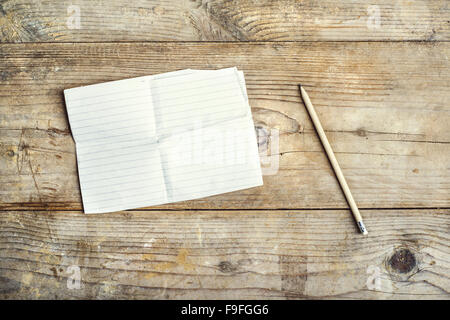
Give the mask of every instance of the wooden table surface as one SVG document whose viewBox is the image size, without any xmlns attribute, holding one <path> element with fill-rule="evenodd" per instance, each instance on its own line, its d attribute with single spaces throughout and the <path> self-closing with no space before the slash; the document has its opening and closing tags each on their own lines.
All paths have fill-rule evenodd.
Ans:
<svg viewBox="0 0 450 320">
<path fill-rule="evenodd" d="M 130 1 L 108 0 L 46 1 L 5 0 L 0 2 L 0 298 L 39 299 L 88 298 L 185 299 L 208 298 L 265 299 L 338 298 L 361 299 L 450 299 L 450 2 L 445 0 L 355 1 L 272 1 L 258 0 L 230 1 L 150 0 Z M 264 186 L 192 201 L 109 214 L 85 215 L 82 211 L 74 147 L 63 103 L 63 89 L 72 87 L 187 68 L 212 69 L 235 66 L 245 72 L 250 103 L 258 132 L 263 134 L 258 147 L 279 161 L 278 173 L 264 176 Z M 298 82 L 307 88 L 369 230 L 368 238 L 360 235 L 299 95 Z M 273 128 L 278 130 L 279 153 L 270 151 L 276 142 Z"/>
</svg>

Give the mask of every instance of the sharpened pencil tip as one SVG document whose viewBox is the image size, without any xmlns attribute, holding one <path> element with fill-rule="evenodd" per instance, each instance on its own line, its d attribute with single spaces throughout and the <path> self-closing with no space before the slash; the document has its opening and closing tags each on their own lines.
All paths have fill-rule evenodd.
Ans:
<svg viewBox="0 0 450 320">
<path fill-rule="evenodd" d="M 358 221 L 358 223 L 357 223 L 360 230 L 363 235 L 368 235 L 368 232 L 366 228 L 365 227 L 364 223 L 362 221 Z"/>
</svg>

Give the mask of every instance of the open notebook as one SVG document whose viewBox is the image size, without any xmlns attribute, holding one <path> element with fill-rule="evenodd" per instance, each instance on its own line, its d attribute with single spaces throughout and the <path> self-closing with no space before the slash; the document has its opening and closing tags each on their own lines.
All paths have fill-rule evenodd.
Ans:
<svg viewBox="0 0 450 320">
<path fill-rule="evenodd" d="M 217 70 L 185 70 L 156 75 L 116 81 L 64 90 L 69 120 L 76 148 L 80 186 L 85 213 L 103 213 L 199 198 L 262 185 L 262 178 L 256 137 L 247 97 L 243 73 L 235 68 Z"/>
</svg>

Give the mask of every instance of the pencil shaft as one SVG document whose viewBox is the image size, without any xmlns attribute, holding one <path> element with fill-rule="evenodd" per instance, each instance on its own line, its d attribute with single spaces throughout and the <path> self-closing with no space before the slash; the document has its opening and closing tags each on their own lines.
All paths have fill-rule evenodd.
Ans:
<svg viewBox="0 0 450 320">
<path fill-rule="evenodd" d="M 367 231 L 362 220 L 361 215 L 344 176 L 335 156 L 330 144 L 323 129 L 319 119 L 311 102 L 308 95 L 305 90 L 301 85 L 300 87 L 301 95 L 310 116 L 318 134 L 324 148 L 345 196 L 360 230 L 363 234 L 367 234 Z"/>
</svg>

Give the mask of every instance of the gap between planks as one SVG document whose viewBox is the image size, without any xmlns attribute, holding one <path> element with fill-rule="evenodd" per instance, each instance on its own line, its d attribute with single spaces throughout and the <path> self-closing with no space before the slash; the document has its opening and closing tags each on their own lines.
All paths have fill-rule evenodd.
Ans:
<svg viewBox="0 0 450 320">
<path fill-rule="evenodd" d="M 105 214 L 111 214 L 123 212 L 182 212 L 186 211 L 195 212 L 207 212 L 211 211 L 218 212 L 239 212 L 272 211 L 327 211 L 346 210 L 350 210 L 350 208 L 338 207 L 332 207 L 322 208 L 316 207 L 318 208 L 251 208 L 247 209 L 233 208 L 228 209 L 214 208 L 185 208 L 187 209 L 179 208 L 139 208 L 107 213 Z M 83 210 L 76 208 L 59 208 L 55 207 L 51 208 L 41 207 L 29 207 L 23 206 L 23 208 L 15 207 L 11 204 L 8 206 L 0 207 L 0 212 L 21 211 L 25 212 L 36 211 L 43 212 L 41 211 L 52 212 L 70 212 L 83 213 Z M 390 210 L 390 211 L 401 210 L 403 211 L 408 210 L 449 210 L 450 207 L 438 207 L 433 207 L 361 207 L 358 209 L 365 211 Z M 96 213 L 91 215 L 97 215 Z"/>
<path fill-rule="evenodd" d="M 269 44 L 298 43 L 302 44 L 313 43 L 387 43 L 445 43 L 450 42 L 450 40 L 420 40 L 414 39 L 416 40 L 286 40 L 282 41 L 260 40 L 244 40 L 220 41 L 214 40 L 208 41 L 182 40 L 178 41 L 174 40 L 166 40 L 168 41 L 160 40 L 159 41 L 153 40 L 137 40 L 133 41 L 128 40 L 120 41 L 60 41 L 24 42 L 0 42 L 0 46 L 5 45 L 34 45 L 53 44 L 57 45 L 78 44 L 115 44 L 113 43 L 122 44 L 148 44 L 152 43 L 159 44 L 229 44 Z"/>
</svg>

